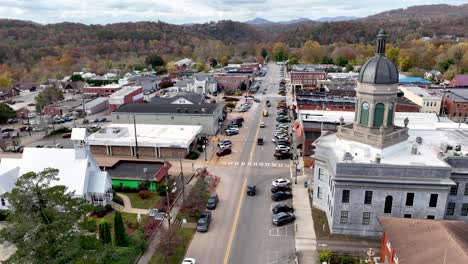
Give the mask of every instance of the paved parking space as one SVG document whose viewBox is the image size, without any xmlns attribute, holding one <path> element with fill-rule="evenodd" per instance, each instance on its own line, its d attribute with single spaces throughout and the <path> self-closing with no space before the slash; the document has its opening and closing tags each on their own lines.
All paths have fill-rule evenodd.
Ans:
<svg viewBox="0 0 468 264">
<path fill-rule="evenodd" d="M 294 260 L 294 251 L 274 251 L 269 254 L 267 260 L 267 264 L 284 264 L 295 263 Z"/>
<path fill-rule="evenodd" d="M 294 237 L 295 233 L 295 226 L 294 224 L 290 224 L 288 225 L 280 226 L 269 230 L 269 236 L 272 237 Z"/>
</svg>

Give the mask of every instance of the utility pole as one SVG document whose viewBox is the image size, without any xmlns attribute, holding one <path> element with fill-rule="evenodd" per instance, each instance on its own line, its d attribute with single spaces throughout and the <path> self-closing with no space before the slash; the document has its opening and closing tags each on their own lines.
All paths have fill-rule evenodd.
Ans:
<svg viewBox="0 0 468 264">
<path fill-rule="evenodd" d="M 170 212 L 170 208 L 169 191 L 168 182 L 168 178 L 167 165 L 166 167 L 167 162 L 164 160 L 165 178 L 166 191 L 167 209 L 167 215 L 169 231 L 170 233 L 171 224 L 171 222 L 170 217 L 171 219 Z"/>
<path fill-rule="evenodd" d="M 31 136 L 31 132 L 30 121 L 29 115 L 29 111 L 28 109 L 26 113 L 27 119 L 27 128 L 29 135 L 30 136 Z"/>
<path fill-rule="evenodd" d="M 182 190 L 183 206 L 185 203 L 185 182 L 183 173 L 182 158 L 179 158 L 180 164 L 180 168 L 181 170 L 180 175 L 182 183 Z"/>
<path fill-rule="evenodd" d="M 138 143 L 137 136 L 136 121 L 136 117 L 137 116 L 133 115 L 134 130 L 135 138 L 135 155 L 138 160 L 139 158 L 139 154 Z"/>
</svg>

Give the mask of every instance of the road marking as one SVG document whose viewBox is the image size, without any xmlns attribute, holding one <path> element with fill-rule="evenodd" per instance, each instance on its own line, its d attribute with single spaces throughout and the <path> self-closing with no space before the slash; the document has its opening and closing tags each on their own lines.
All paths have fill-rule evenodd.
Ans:
<svg viewBox="0 0 468 264">
<path fill-rule="evenodd" d="M 245 178 L 243 184 L 241 191 L 241 195 L 239 200 L 234 219 L 234 222 L 231 229 L 230 236 L 228 241 L 228 245 L 226 249 L 225 255 L 223 263 L 226 264 L 228 263 L 228 261 L 232 245 L 232 244 L 235 234 L 240 214 L 240 211 L 244 197 L 247 183 L 247 178 Z"/>
</svg>

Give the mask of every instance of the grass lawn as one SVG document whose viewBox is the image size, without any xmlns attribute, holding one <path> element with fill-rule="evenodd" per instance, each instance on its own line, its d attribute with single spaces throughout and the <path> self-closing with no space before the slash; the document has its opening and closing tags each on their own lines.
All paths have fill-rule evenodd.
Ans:
<svg viewBox="0 0 468 264">
<path fill-rule="evenodd" d="M 130 223 L 134 226 L 136 226 L 138 222 L 137 221 L 137 214 L 123 213 L 121 213 L 123 222 L 127 225 L 129 223 Z M 112 213 L 107 214 L 104 218 L 109 224 L 111 228 L 113 228 L 115 212 L 114 210 Z M 141 214 L 141 221 L 140 225 L 143 225 L 146 221 L 148 218 L 148 216 L 143 214 Z M 100 222 L 98 221 L 97 221 L 98 223 Z"/>
<path fill-rule="evenodd" d="M 187 228 L 181 228 L 177 230 L 177 234 L 182 238 L 183 243 L 177 247 L 175 254 L 172 255 L 168 257 L 168 263 L 171 264 L 180 264 L 182 261 L 185 255 L 185 253 L 195 233 L 195 229 Z M 156 252 L 151 259 L 149 263 L 150 264 L 165 264 L 164 257 L 159 251 L 156 251 Z"/>
<path fill-rule="evenodd" d="M 156 206 L 159 202 L 161 198 L 156 192 L 151 192 L 151 196 L 144 200 L 139 197 L 138 193 L 122 193 L 130 198 L 131 202 L 133 208 L 137 208 L 146 209 L 156 208 Z"/>
</svg>

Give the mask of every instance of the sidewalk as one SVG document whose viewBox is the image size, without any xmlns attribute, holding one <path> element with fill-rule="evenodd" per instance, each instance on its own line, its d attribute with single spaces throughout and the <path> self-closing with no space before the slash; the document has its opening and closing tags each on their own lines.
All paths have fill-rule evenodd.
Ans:
<svg viewBox="0 0 468 264">
<path fill-rule="evenodd" d="M 149 210 L 147 209 L 133 208 L 131 204 L 131 202 L 128 196 L 125 195 L 120 193 L 117 193 L 118 196 L 121 197 L 124 203 L 124 204 L 123 208 L 119 210 L 119 211 L 127 213 L 137 214 L 139 213 L 143 215 L 147 215 Z"/>
</svg>

